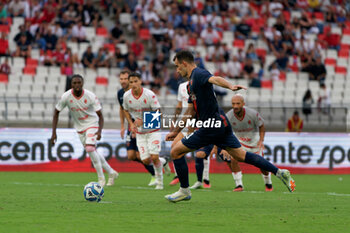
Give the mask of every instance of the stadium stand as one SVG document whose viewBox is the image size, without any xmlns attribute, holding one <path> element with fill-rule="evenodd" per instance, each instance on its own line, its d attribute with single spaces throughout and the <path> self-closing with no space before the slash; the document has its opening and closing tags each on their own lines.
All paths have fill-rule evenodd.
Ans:
<svg viewBox="0 0 350 233">
<path fill-rule="evenodd" d="M 75 73 L 81 73 L 85 78 L 85 87 L 95 92 L 103 104 L 108 126 L 117 127 L 119 110 L 116 99 L 116 94 L 120 86 L 117 78 L 120 71 L 125 68 L 127 56 L 135 51 L 138 70 L 145 65 L 147 72 L 154 73 L 150 68 L 159 53 L 163 53 L 166 59 L 162 65 L 170 69 L 161 69 L 155 78 L 161 87 L 156 90 L 163 105 L 173 106 L 177 99 L 170 91 L 166 85 L 173 71 L 172 62 L 173 54 L 180 49 L 189 49 L 199 54 L 198 61 L 213 74 L 218 73 L 228 78 L 228 64 L 236 55 L 243 71 L 248 58 L 252 60 L 252 74 L 242 73 L 233 82 L 252 87 L 245 93 L 247 105 L 259 108 L 271 129 L 282 130 L 290 113 L 296 109 L 302 109 L 302 100 L 306 90 L 310 89 L 314 100 L 314 110 L 305 123 L 305 129 L 314 130 L 331 126 L 337 131 L 345 130 L 346 121 L 349 116 L 350 99 L 347 95 L 350 89 L 349 53 L 350 45 L 350 2 L 345 0 L 321 1 L 317 7 L 309 8 L 300 8 L 297 1 L 229 1 L 223 0 L 167 1 L 155 0 L 123 1 L 107 6 L 105 1 L 48 1 L 40 0 L 38 6 L 29 0 L 23 0 L 28 7 L 21 16 L 14 16 L 8 1 L 3 1 L 5 5 L 6 17 L 0 19 L 0 64 L 8 57 L 11 74 L 0 73 L 0 124 L 6 126 L 20 122 L 50 125 L 53 105 L 65 90 L 67 77 Z M 319 56 L 326 71 L 325 78 L 314 78 L 317 67 L 316 60 Z M 322 96 L 325 92 L 332 110 L 325 115 L 322 110 Z M 85 52 L 90 45 L 92 50 L 92 56 L 87 57 L 91 65 L 84 68 L 82 63 Z M 228 93 L 223 97 L 222 106 L 228 107 L 233 93 Z M 320 83 L 326 83 L 327 92 L 320 89 Z M 63 120 L 69 121 L 69 117 L 62 113 Z M 15 51 L 29 51 L 29 54 Z"/>
</svg>

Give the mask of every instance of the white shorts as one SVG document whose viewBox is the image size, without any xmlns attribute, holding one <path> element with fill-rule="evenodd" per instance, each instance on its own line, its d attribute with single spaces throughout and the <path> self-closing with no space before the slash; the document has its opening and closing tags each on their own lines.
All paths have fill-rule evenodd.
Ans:
<svg viewBox="0 0 350 233">
<path fill-rule="evenodd" d="M 140 155 L 141 160 L 143 160 L 149 158 L 151 154 L 159 155 L 159 154 L 161 150 L 161 134 L 158 132 L 154 132 L 152 133 L 140 134 L 136 134 L 136 141 L 137 145 Z"/>
<path fill-rule="evenodd" d="M 96 135 L 95 135 L 98 130 L 98 127 L 92 127 L 88 128 L 82 132 L 78 132 L 79 137 L 81 142 L 84 146 L 87 145 L 96 145 L 97 137 Z"/>
</svg>

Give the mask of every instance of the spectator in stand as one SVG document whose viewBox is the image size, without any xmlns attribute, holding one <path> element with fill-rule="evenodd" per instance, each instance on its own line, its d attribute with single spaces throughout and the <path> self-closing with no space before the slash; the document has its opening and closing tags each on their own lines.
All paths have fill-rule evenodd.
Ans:
<svg viewBox="0 0 350 233">
<path fill-rule="evenodd" d="M 110 65 L 110 60 L 108 56 L 108 51 L 106 52 L 107 51 L 103 48 L 99 48 L 97 55 L 94 59 L 93 64 L 94 64 L 96 68 L 101 67 L 109 67 Z"/>
<path fill-rule="evenodd" d="M 92 3 L 92 0 L 86 0 L 86 4 L 82 5 L 79 6 L 83 7 L 82 21 L 83 21 L 85 26 L 89 26 L 91 25 L 95 27 L 97 27 L 98 23 L 102 20 L 102 17 Z"/>
<path fill-rule="evenodd" d="M 45 22 L 49 23 L 49 24 L 53 22 L 53 21 L 56 17 L 55 9 L 53 5 L 50 5 L 46 4 L 44 8 L 43 12 L 40 19 L 39 18 L 39 23 Z"/>
<path fill-rule="evenodd" d="M 242 70 L 242 66 L 238 59 L 237 55 L 234 55 L 232 61 L 229 61 L 227 65 L 227 76 L 231 79 L 239 79 L 243 78 Z"/>
<path fill-rule="evenodd" d="M 253 87 L 261 87 L 261 81 L 257 78 L 257 74 L 255 73 L 253 63 L 251 59 L 247 58 L 243 68 L 243 74 L 245 78 L 246 79 L 250 82 L 250 86 Z"/>
<path fill-rule="evenodd" d="M 154 78 L 153 78 L 151 73 L 149 69 L 149 66 L 146 64 L 142 64 L 140 72 L 141 76 L 142 83 L 143 85 L 147 85 L 152 86 L 154 83 Z"/>
<path fill-rule="evenodd" d="M 258 57 L 256 53 L 255 48 L 253 43 L 250 43 L 248 46 L 247 50 L 246 51 L 246 58 L 249 58 L 253 60 L 253 62 L 254 62 L 258 61 Z"/>
<path fill-rule="evenodd" d="M 340 35 L 336 34 L 332 34 L 329 30 L 329 33 L 328 31 L 325 37 L 325 41 L 327 45 L 328 48 L 331 49 L 335 49 L 339 50 L 340 48 Z"/>
<path fill-rule="evenodd" d="M 147 9 L 143 11 L 143 15 L 145 22 L 145 23 L 147 26 L 152 28 L 153 27 L 153 23 L 157 22 L 161 21 L 160 20 L 154 9 L 154 2 L 152 1 L 150 1 L 147 7 Z"/>
<path fill-rule="evenodd" d="M 290 118 L 289 119 L 287 123 L 286 132 L 296 132 L 300 133 L 302 131 L 303 127 L 303 120 L 299 117 L 299 113 L 300 112 L 296 111 L 292 114 L 294 115 Z"/>
<path fill-rule="evenodd" d="M 171 38 L 168 33 L 166 35 L 165 33 L 164 39 L 161 44 L 161 49 L 160 49 L 161 51 L 164 55 L 165 59 L 169 60 L 170 54 L 170 52 L 173 48 L 173 42 Z"/>
<path fill-rule="evenodd" d="M 169 80 L 167 81 L 166 85 L 171 94 L 175 94 L 176 95 L 178 91 L 179 85 L 184 82 L 184 80 L 180 75 L 178 72 L 173 72 L 170 76 Z"/>
<path fill-rule="evenodd" d="M 255 11 L 253 7 L 252 8 L 248 1 L 238 0 L 233 2 L 233 7 L 236 12 L 237 12 L 239 17 L 244 17 L 250 15 L 255 15 Z"/>
<path fill-rule="evenodd" d="M 218 41 L 214 43 L 214 46 L 210 46 L 208 49 L 207 57 L 208 61 L 215 62 L 225 62 L 225 52 L 226 52 L 219 41 Z"/>
<path fill-rule="evenodd" d="M 65 65 L 66 67 L 79 68 L 83 68 L 83 66 L 79 59 L 78 55 L 72 53 L 71 48 L 68 47 L 66 50 L 64 57 Z"/>
<path fill-rule="evenodd" d="M 64 37 L 63 36 L 63 31 L 61 27 L 59 22 L 58 21 L 56 22 L 50 26 L 50 28 L 53 34 L 58 38 Z"/>
<path fill-rule="evenodd" d="M 137 71 L 139 67 L 134 54 L 131 52 L 130 52 L 127 57 L 124 64 L 124 68 L 128 69 L 129 71 L 133 72 Z"/>
<path fill-rule="evenodd" d="M 152 48 L 154 52 L 157 50 L 157 45 L 163 41 L 164 39 L 165 34 L 167 34 L 167 28 L 164 27 L 163 22 L 157 21 L 155 21 L 152 28 L 150 29 L 150 33 L 152 36 Z"/>
<path fill-rule="evenodd" d="M 77 21 L 79 18 L 77 8 L 76 6 L 76 9 L 74 5 L 69 5 L 67 11 L 64 12 L 64 13 L 67 17 L 67 19 L 71 22 L 77 22 Z"/>
<path fill-rule="evenodd" d="M 3 32 L 1 33 L 0 44 L 0 55 L 3 56 L 8 56 L 9 54 L 9 43 L 7 37 L 7 33 Z"/>
<path fill-rule="evenodd" d="M 179 26 L 182 22 L 182 18 L 181 14 L 180 14 L 176 3 L 173 3 L 171 6 L 171 11 L 168 17 L 168 22 L 172 24 L 174 27 L 175 28 L 179 27 Z"/>
<path fill-rule="evenodd" d="M 330 112 L 331 103 L 330 94 L 330 90 L 326 87 L 325 83 L 321 83 L 320 85 L 320 89 L 318 101 L 317 103 L 318 107 L 318 111 L 323 113 L 324 114 L 328 115 Z"/>
<path fill-rule="evenodd" d="M 25 17 L 25 3 L 19 0 L 11 0 L 8 6 L 8 11 L 10 16 L 13 17 Z"/>
<path fill-rule="evenodd" d="M 50 27 L 47 31 L 47 34 L 43 37 L 46 43 L 45 42 L 46 47 L 45 45 L 45 50 L 54 50 L 56 48 L 56 44 L 58 39 L 56 35 L 53 34 L 51 29 Z"/>
<path fill-rule="evenodd" d="M 7 9 L 3 2 L 0 2 L 0 24 L 5 25 L 9 24 L 8 23 L 7 20 L 8 14 Z"/>
<path fill-rule="evenodd" d="M 328 8 L 325 14 L 325 22 L 328 23 L 337 23 L 337 20 L 336 7 L 332 6 L 333 7 L 328 7 Z"/>
<path fill-rule="evenodd" d="M 42 49 L 41 54 L 39 58 L 39 64 L 42 65 L 47 66 L 51 66 L 55 65 L 54 58 L 51 50 L 43 50 Z"/>
<path fill-rule="evenodd" d="M 11 72 L 11 68 L 8 63 L 8 58 L 6 57 L 3 64 L 1 64 L 0 69 L 0 73 L 2 74 L 9 75 Z"/>
<path fill-rule="evenodd" d="M 269 3 L 269 7 L 268 9 L 271 16 L 276 17 L 280 16 L 284 8 L 283 4 L 279 1 L 281 0 L 273 0 Z"/>
<path fill-rule="evenodd" d="M 26 36 L 27 43 L 31 43 L 33 41 L 33 37 L 32 35 L 26 26 L 26 24 L 23 24 L 19 26 L 19 34 L 18 32 L 14 38 L 14 41 L 17 43 L 20 39 L 22 35 Z"/>
<path fill-rule="evenodd" d="M 193 31 L 193 28 L 191 23 L 191 19 L 187 13 L 184 13 L 182 16 L 182 21 L 178 27 L 178 28 L 182 28 L 183 29 L 187 32 Z"/>
<path fill-rule="evenodd" d="M 195 63 L 197 66 L 198 67 L 202 69 L 205 69 L 204 61 L 200 55 L 200 53 L 198 52 L 195 53 L 195 57 L 194 59 Z"/>
<path fill-rule="evenodd" d="M 95 67 L 94 59 L 95 57 L 92 51 L 92 47 L 90 46 L 88 46 L 87 50 L 83 53 L 81 61 L 83 65 L 85 68 L 89 68 L 94 69 Z"/>
<path fill-rule="evenodd" d="M 126 55 L 124 54 L 122 54 L 121 49 L 117 46 L 116 46 L 114 55 L 114 59 L 116 63 L 116 66 L 119 68 L 123 68 L 125 64 Z"/>
<path fill-rule="evenodd" d="M 145 26 L 145 22 L 144 17 L 141 10 L 140 9 L 136 9 L 136 14 L 133 16 L 132 21 L 132 27 L 135 32 L 136 35 L 140 35 L 139 34 L 140 29 L 144 27 Z"/>
<path fill-rule="evenodd" d="M 54 58 L 55 65 L 62 67 L 62 64 L 63 66 L 65 62 L 64 58 L 65 54 L 64 49 L 62 49 L 62 47 L 61 43 L 56 43 L 56 47 L 52 54 L 53 54 L 53 58 Z"/>
<path fill-rule="evenodd" d="M 138 37 L 137 36 L 133 42 L 132 42 L 130 46 L 131 52 L 133 52 L 135 55 L 138 61 L 139 60 L 143 60 L 145 56 L 145 51 L 144 46 L 140 38 Z"/>
<path fill-rule="evenodd" d="M 158 53 L 157 57 L 153 59 L 153 60 L 150 64 L 150 70 L 152 74 L 152 75 L 155 79 L 158 78 L 166 79 L 167 73 L 167 66 L 165 58 L 163 53 Z"/>
<path fill-rule="evenodd" d="M 113 29 L 111 30 L 110 34 L 111 40 L 113 44 L 124 43 L 123 30 L 119 22 L 119 19 L 115 21 L 115 25 Z"/>
<path fill-rule="evenodd" d="M 188 34 L 187 34 L 185 29 L 183 28 L 178 28 L 180 29 L 176 29 L 175 36 L 173 38 L 173 46 L 171 46 L 175 49 L 175 53 L 176 52 L 180 50 L 186 49 L 188 45 Z"/>
<path fill-rule="evenodd" d="M 64 33 L 65 34 L 66 34 L 68 30 L 71 26 L 73 23 L 74 25 L 74 21 L 72 21 L 69 17 L 67 12 L 64 12 L 62 15 L 62 17 L 59 21 L 60 26 L 62 29 Z"/>
<path fill-rule="evenodd" d="M 276 52 L 275 54 L 276 58 L 275 62 L 277 65 L 277 67 L 279 70 L 286 71 L 288 67 L 289 58 L 287 54 L 282 50 L 280 52 Z"/>
<path fill-rule="evenodd" d="M 312 114 L 312 106 L 314 102 L 311 91 L 309 88 L 305 93 L 303 98 L 302 101 L 302 111 L 306 118 L 306 120 L 308 120 L 308 116 Z"/>
<path fill-rule="evenodd" d="M 18 56 L 27 58 L 31 57 L 31 43 L 27 39 L 26 35 L 21 35 L 20 39 L 17 43 L 17 50 L 16 48 L 15 56 Z"/>
<path fill-rule="evenodd" d="M 270 71 L 270 76 L 272 81 L 276 81 L 279 80 L 280 72 L 280 70 L 278 68 L 277 62 L 273 62 L 275 63 L 272 63 Z"/>
<path fill-rule="evenodd" d="M 322 61 L 321 57 L 317 57 L 315 61 L 313 58 L 309 65 L 303 70 L 309 73 L 309 80 L 315 80 L 321 82 L 319 83 L 324 82 L 324 81 L 326 77 L 327 71 L 325 66 L 322 62 Z"/>
<path fill-rule="evenodd" d="M 244 40 L 250 38 L 251 32 L 251 26 L 247 24 L 245 16 L 236 27 L 235 36 L 237 39 Z"/>
<path fill-rule="evenodd" d="M 86 32 L 85 28 L 82 23 L 82 21 L 79 21 L 76 26 L 75 24 L 72 29 L 72 37 L 73 35 L 72 41 L 75 42 L 79 42 L 77 43 L 84 42 L 89 42 L 86 38 Z"/>
<path fill-rule="evenodd" d="M 220 37 L 218 32 L 214 29 L 213 28 L 211 24 L 209 24 L 207 28 L 203 30 L 202 31 L 200 35 L 200 36 L 202 40 L 202 44 L 204 44 L 206 46 L 210 46 L 214 45 L 214 43 L 220 40 Z"/>
</svg>

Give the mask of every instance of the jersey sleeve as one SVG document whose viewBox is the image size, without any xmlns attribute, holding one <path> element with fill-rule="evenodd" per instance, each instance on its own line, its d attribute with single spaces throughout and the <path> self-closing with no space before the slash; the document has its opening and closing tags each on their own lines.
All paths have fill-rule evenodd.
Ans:
<svg viewBox="0 0 350 233">
<path fill-rule="evenodd" d="M 197 72 L 194 76 L 194 83 L 197 83 L 198 86 L 202 86 L 206 84 L 207 83 L 208 83 L 209 78 L 213 76 L 211 73 L 206 70 L 201 70 Z"/>
<path fill-rule="evenodd" d="M 66 99 L 67 99 L 65 95 L 62 95 L 60 99 L 56 105 L 55 108 L 59 111 L 61 111 L 66 107 L 67 103 Z"/>
<path fill-rule="evenodd" d="M 264 124 L 264 120 L 258 112 L 256 112 L 255 123 L 258 127 L 260 127 Z"/>
<path fill-rule="evenodd" d="M 180 84 L 177 95 L 177 101 L 183 102 L 182 101 L 182 86 L 184 85 Z"/>
<path fill-rule="evenodd" d="M 120 89 L 117 94 L 117 98 L 120 106 L 123 107 L 123 94 Z"/>
<path fill-rule="evenodd" d="M 92 101 L 92 105 L 95 112 L 99 111 L 103 108 L 102 107 L 99 100 L 97 96 L 92 97 L 95 99 Z"/>
</svg>

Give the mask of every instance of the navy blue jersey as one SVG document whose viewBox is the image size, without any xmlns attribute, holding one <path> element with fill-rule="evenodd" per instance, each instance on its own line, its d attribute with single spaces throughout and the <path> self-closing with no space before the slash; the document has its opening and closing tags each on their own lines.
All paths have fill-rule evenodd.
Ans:
<svg viewBox="0 0 350 233">
<path fill-rule="evenodd" d="M 121 107 L 123 108 L 123 96 L 125 92 L 123 88 L 119 90 L 117 95 L 118 101 Z"/>
<path fill-rule="evenodd" d="M 193 104 L 196 114 L 197 119 L 204 121 L 210 118 L 221 119 L 220 117 L 219 108 L 214 91 L 213 86 L 208 80 L 213 76 L 211 73 L 206 70 L 196 67 L 192 72 L 188 87 L 189 96 L 188 103 Z"/>
</svg>

